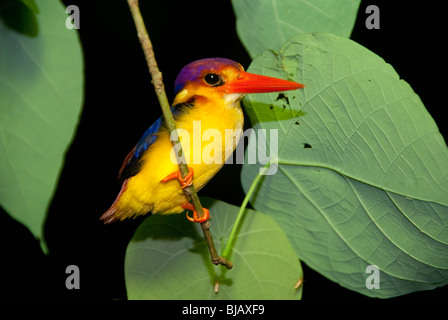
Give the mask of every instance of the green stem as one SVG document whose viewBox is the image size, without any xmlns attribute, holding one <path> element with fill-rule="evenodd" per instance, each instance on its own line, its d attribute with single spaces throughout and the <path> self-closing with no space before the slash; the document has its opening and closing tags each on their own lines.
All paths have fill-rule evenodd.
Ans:
<svg viewBox="0 0 448 320">
<path fill-rule="evenodd" d="M 246 211 L 246 207 L 259 182 L 263 175 L 259 172 L 253 181 L 243 201 L 232 229 L 228 240 L 224 249 L 222 252 L 222 258 L 229 259 L 231 252 L 233 248 L 233 244 L 236 238 L 236 235 L 239 229 L 239 227 Z M 270 165 L 270 161 L 264 165 L 263 169 L 267 169 Z"/>
<path fill-rule="evenodd" d="M 144 21 L 139 8 L 138 0 L 128 0 L 128 4 L 137 30 L 137 32 L 152 79 L 153 84 L 162 110 L 165 122 L 170 134 L 174 134 L 175 138 L 172 145 L 177 145 L 179 141 L 176 130 L 175 123 L 166 94 L 162 78 L 162 74 L 158 68 L 153 49 Z M 210 225 L 209 221 L 205 221 L 201 226 L 206 242 L 209 248 L 212 263 L 216 265 L 220 264 L 224 265 L 229 269 L 233 267 L 233 263 L 219 256 L 216 249 L 209 229 Z M 193 184 L 184 189 L 190 197 L 193 204 L 199 217 L 204 215 L 203 209 L 196 191 Z M 188 173 L 188 168 L 181 148 L 177 154 L 180 172 L 184 178 Z"/>
</svg>

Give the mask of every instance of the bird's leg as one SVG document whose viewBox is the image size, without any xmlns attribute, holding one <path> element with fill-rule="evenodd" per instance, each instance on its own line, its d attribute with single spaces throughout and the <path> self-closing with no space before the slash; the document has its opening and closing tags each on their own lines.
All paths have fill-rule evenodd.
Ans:
<svg viewBox="0 0 448 320">
<path fill-rule="evenodd" d="M 160 181 L 165 182 L 176 179 L 180 182 L 182 190 L 183 189 L 193 184 L 192 183 L 194 173 L 193 169 L 188 167 L 189 173 L 183 178 L 180 170 L 173 172 Z M 203 217 L 199 217 L 193 204 L 186 202 L 180 206 L 184 209 L 189 210 L 193 212 L 193 218 L 187 215 L 187 219 L 192 222 L 203 223 L 209 219 L 209 210 L 205 208 L 202 208 L 204 213 Z"/>
<path fill-rule="evenodd" d="M 194 173 L 193 169 L 189 167 L 189 169 L 188 167 L 189 173 L 184 177 L 182 177 L 180 170 L 174 172 L 170 174 L 160 181 L 162 182 L 166 182 L 170 180 L 176 179 L 180 182 L 181 186 L 182 190 L 183 189 L 191 185 L 193 179 Z"/>
<path fill-rule="evenodd" d="M 193 204 L 188 202 L 185 203 L 180 206 L 184 209 L 189 210 L 193 212 L 193 217 L 188 216 L 188 212 L 187 215 L 187 219 L 192 222 L 202 223 L 208 220 L 209 218 L 209 210 L 205 208 L 202 208 L 204 213 L 205 214 L 201 217 L 199 217 Z"/>
</svg>

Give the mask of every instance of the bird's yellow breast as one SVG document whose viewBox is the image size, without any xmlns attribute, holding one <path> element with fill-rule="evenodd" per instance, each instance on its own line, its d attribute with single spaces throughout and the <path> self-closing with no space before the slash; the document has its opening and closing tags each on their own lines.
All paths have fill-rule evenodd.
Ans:
<svg viewBox="0 0 448 320">
<path fill-rule="evenodd" d="M 243 122 L 243 115 L 238 98 L 230 102 L 223 99 L 195 101 L 194 107 L 190 108 L 176 117 L 176 126 L 182 146 L 183 153 L 189 167 L 194 170 L 193 184 L 197 190 L 201 189 L 220 169 L 228 158 L 233 152 L 242 134 Z M 138 214 L 145 214 L 150 211 L 154 213 L 179 213 L 184 210 L 179 205 L 189 201 L 189 197 L 180 189 L 179 182 L 174 180 L 162 183 L 160 181 L 173 172 L 178 170 L 175 153 L 175 149 L 166 128 L 162 128 L 158 134 L 156 141 L 146 150 L 142 158 L 142 164 L 140 172 L 128 180 L 126 189 L 117 204 L 119 208 L 125 208 L 129 215 Z"/>
</svg>

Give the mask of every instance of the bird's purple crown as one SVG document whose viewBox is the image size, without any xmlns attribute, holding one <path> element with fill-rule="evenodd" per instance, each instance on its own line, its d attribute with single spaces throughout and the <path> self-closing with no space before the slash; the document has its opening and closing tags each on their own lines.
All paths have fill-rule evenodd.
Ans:
<svg viewBox="0 0 448 320">
<path fill-rule="evenodd" d="M 238 68 L 239 63 L 229 59 L 225 58 L 207 58 L 205 59 L 197 60 L 190 63 L 182 68 L 175 81 L 175 90 L 174 94 L 177 95 L 178 92 L 182 90 L 182 89 L 188 81 L 196 81 L 200 79 L 204 72 L 204 70 L 212 72 L 214 71 L 218 71 L 226 66 L 234 66 Z"/>
</svg>

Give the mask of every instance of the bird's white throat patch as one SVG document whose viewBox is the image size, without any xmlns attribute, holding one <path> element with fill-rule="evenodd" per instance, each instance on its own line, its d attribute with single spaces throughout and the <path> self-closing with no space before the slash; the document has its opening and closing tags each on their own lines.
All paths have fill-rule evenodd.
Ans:
<svg viewBox="0 0 448 320">
<path fill-rule="evenodd" d="M 225 94 L 223 97 L 224 100 L 226 105 L 232 107 L 238 107 L 240 100 L 246 95 L 243 93 L 232 93 L 228 94 Z"/>
</svg>

